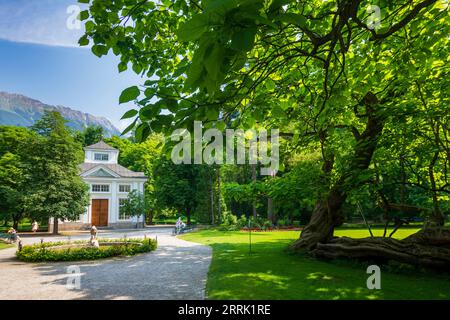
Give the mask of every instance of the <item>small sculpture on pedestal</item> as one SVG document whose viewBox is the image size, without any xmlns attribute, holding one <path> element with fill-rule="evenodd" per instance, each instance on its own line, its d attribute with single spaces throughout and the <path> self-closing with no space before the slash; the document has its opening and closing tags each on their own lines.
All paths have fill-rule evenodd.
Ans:
<svg viewBox="0 0 450 320">
<path fill-rule="evenodd" d="M 97 237 L 98 230 L 97 229 L 95 226 L 92 226 L 90 232 L 91 235 L 89 245 L 92 247 L 98 248 L 99 247 L 99 243 Z"/>
</svg>

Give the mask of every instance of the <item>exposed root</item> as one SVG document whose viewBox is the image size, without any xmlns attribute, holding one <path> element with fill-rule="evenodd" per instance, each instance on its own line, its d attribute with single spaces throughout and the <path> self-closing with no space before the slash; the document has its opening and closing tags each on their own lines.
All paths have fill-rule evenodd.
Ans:
<svg viewBox="0 0 450 320">
<path fill-rule="evenodd" d="M 434 229 L 425 229 L 405 239 L 401 240 L 379 237 L 359 239 L 355 239 L 346 237 L 334 238 L 326 243 L 317 243 L 314 249 L 310 251 L 313 256 L 332 259 L 341 258 L 366 259 L 372 259 L 394 260 L 415 265 L 437 268 L 445 268 L 450 269 L 450 229 L 438 228 Z"/>
</svg>

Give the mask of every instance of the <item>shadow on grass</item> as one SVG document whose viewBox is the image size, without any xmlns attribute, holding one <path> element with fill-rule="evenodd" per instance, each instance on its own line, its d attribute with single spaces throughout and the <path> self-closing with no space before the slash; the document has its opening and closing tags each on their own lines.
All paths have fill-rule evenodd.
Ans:
<svg viewBox="0 0 450 320">
<path fill-rule="evenodd" d="M 276 241 L 258 242 L 252 244 L 252 253 L 249 253 L 249 243 L 214 243 L 210 244 L 213 249 L 213 261 L 210 268 L 207 287 L 209 299 L 359 299 L 450 299 L 450 276 L 410 271 L 405 274 L 391 271 L 389 267 L 381 266 L 381 290 L 367 290 L 366 282 L 369 275 L 365 272 L 370 263 L 346 261 L 320 261 L 304 255 L 288 254 L 285 249 L 292 240 L 283 240 L 277 239 Z"/>
</svg>

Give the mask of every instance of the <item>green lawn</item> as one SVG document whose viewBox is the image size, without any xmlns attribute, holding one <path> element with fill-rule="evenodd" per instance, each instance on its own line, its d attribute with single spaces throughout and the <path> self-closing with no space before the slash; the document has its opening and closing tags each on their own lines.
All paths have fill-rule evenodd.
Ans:
<svg viewBox="0 0 450 320">
<path fill-rule="evenodd" d="M 12 245 L 5 243 L 1 241 L 0 242 L 0 250 L 13 247 L 15 245 Z"/>
<path fill-rule="evenodd" d="M 23 219 L 19 225 L 18 227 L 18 231 L 21 232 L 31 232 L 32 226 L 32 221 L 31 221 L 28 219 Z M 5 226 L 6 225 L 1 225 L 0 228 L 0 233 L 5 233 L 12 227 L 12 223 L 10 222 Z M 42 231 L 46 231 L 47 229 L 47 225 L 42 223 L 39 223 L 39 230 Z"/>
<path fill-rule="evenodd" d="M 408 268 L 400 272 L 398 268 L 385 266 L 381 268 L 381 290 L 370 290 L 366 288 L 366 282 L 368 275 L 366 271 L 367 266 L 360 263 L 345 261 L 326 262 L 313 259 L 309 257 L 285 252 L 289 243 L 298 238 L 299 233 L 291 231 L 258 232 L 252 234 L 252 255 L 249 254 L 249 237 L 247 232 L 225 232 L 214 230 L 203 230 L 181 236 L 182 239 L 209 245 L 213 248 L 213 259 L 209 272 L 207 286 L 208 299 L 368 299 L 450 299 L 450 276 L 427 273 Z M 364 237 L 368 235 L 368 230 L 336 230 L 336 236 Z M 396 237 L 404 237 L 415 232 L 413 228 L 398 231 Z M 382 234 L 382 229 L 376 229 L 375 234 Z"/>
</svg>

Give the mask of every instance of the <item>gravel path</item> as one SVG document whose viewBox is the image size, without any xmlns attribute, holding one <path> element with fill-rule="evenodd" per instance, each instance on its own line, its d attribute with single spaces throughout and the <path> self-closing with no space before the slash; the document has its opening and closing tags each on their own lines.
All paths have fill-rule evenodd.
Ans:
<svg viewBox="0 0 450 320">
<path fill-rule="evenodd" d="M 152 252 L 132 257 L 116 258 L 89 262 L 47 263 L 30 264 L 18 261 L 14 255 L 16 249 L 8 249 L 0 250 L 0 299 L 55 299 L 59 300 L 72 299 L 92 299 L 96 300 L 115 299 L 150 300 L 168 299 L 173 300 L 192 299 L 197 300 L 205 298 L 205 287 L 207 274 L 211 259 L 212 251 L 210 247 L 188 242 L 177 238 L 170 235 L 171 229 L 152 230 L 148 231 L 136 231 L 127 233 L 127 237 L 143 237 L 145 233 L 147 237 L 158 238 L 158 249 Z M 78 266 L 80 271 L 80 290 L 67 288 L 68 276 L 68 268 L 72 266 Z M 120 238 L 124 231 L 101 234 L 100 237 Z M 39 238 L 26 238 L 23 243 L 39 242 Z M 71 236 L 71 239 L 77 239 L 88 238 L 88 235 Z M 46 238 L 45 241 L 59 240 L 57 238 Z"/>
</svg>

